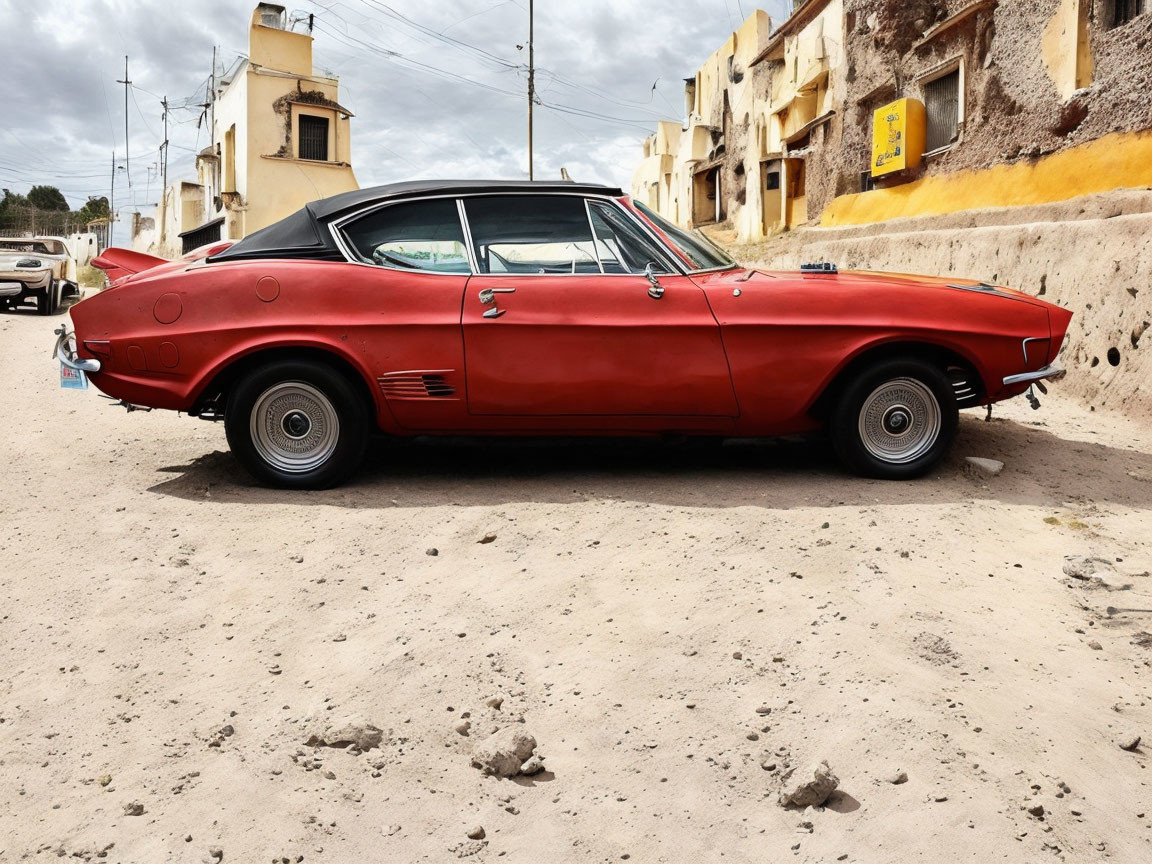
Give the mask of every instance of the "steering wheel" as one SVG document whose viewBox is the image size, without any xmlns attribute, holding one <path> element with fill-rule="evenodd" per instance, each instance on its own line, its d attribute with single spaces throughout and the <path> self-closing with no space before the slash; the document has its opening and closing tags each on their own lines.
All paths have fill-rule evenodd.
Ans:
<svg viewBox="0 0 1152 864">
<path fill-rule="evenodd" d="M 408 269 L 414 269 L 414 265 L 397 256 L 392 255 L 378 248 L 372 252 L 372 258 L 382 265 L 386 263 L 401 267 Z"/>
</svg>

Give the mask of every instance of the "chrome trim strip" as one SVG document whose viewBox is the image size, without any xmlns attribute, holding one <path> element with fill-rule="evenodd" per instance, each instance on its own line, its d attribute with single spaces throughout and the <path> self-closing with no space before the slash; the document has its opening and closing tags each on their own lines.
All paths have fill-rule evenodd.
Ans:
<svg viewBox="0 0 1152 864">
<path fill-rule="evenodd" d="M 439 276 L 460 277 L 470 274 L 398 268 L 367 262 L 355 255 L 346 242 L 340 230 L 345 224 L 379 209 L 411 202 L 442 199 L 455 199 L 464 215 L 466 245 L 472 248 L 472 239 L 464 202 L 469 198 L 519 196 L 569 196 L 604 202 L 621 210 L 664 252 L 675 267 L 677 272 L 668 275 L 684 275 L 733 269 L 733 267 L 724 267 L 706 271 L 691 271 L 684 267 L 678 255 L 672 253 L 665 242 L 655 235 L 647 224 L 611 195 L 556 191 L 538 192 L 528 190 L 512 192 L 486 192 L 480 191 L 463 194 L 430 195 L 398 199 L 373 203 L 328 223 L 328 228 L 333 237 L 337 247 L 348 263 L 401 273 L 416 273 Z M 533 273 L 503 274 L 480 274 L 473 247 L 471 254 L 472 276 L 524 277 L 542 275 Z M 605 277 L 617 278 L 622 277 L 635 279 L 643 274 L 627 273 L 601 273 Z M 586 276 L 592 274 L 544 274 L 550 276 Z"/>
<path fill-rule="evenodd" d="M 458 214 L 461 224 L 469 259 L 470 267 L 473 276 L 480 273 L 478 262 L 465 207 L 462 199 L 458 198 L 456 200 Z"/>
<path fill-rule="evenodd" d="M 1054 364 L 1051 364 L 1041 369 L 1031 372 L 1021 373 L 1004 377 L 1002 382 L 1006 386 L 1048 379 L 1058 379 L 1064 377 L 1066 370 Z"/>
<path fill-rule="evenodd" d="M 1050 341 L 1050 337 L 1030 337 L 1022 340 L 1022 350 L 1025 363 L 1029 362 L 1027 351 L 1028 344 L 1033 341 Z"/>
<path fill-rule="evenodd" d="M 586 216 L 590 230 L 593 252 L 596 258 L 600 274 L 604 276 L 603 257 L 600 251 L 595 229 L 592 219 L 588 199 L 584 197 L 583 202 Z"/>
</svg>

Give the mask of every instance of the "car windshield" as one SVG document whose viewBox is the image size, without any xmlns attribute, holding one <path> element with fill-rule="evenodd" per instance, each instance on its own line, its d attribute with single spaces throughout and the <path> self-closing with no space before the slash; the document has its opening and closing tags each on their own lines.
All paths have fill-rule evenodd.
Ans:
<svg viewBox="0 0 1152 864">
<path fill-rule="evenodd" d="M 663 233 L 671 244 L 691 263 L 694 270 L 711 270 L 737 266 L 736 262 L 712 242 L 699 230 L 687 231 L 677 226 L 657 214 L 640 202 L 633 200 L 633 204 L 641 214 Z"/>
<path fill-rule="evenodd" d="M 18 252 L 40 254 L 44 255 L 57 254 L 49 249 L 46 243 L 39 241 L 6 240 L 0 242 L 0 252 Z"/>
</svg>

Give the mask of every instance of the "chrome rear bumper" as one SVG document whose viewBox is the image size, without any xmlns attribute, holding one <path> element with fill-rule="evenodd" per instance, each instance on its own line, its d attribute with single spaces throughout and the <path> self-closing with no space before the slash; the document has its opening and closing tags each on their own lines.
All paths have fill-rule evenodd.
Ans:
<svg viewBox="0 0 1152 864">
<path fill-rule="evenodd" d="M 1042 380 L 1057 380 L 1065 376 L 1066 370 L 1055 364 L 1051 364 L 1039 370 L 1011 375 L 1003 378 L 1003 385 L 1008 386 L 1023 383 L 1029 383 Z"/>
<path fill-rule="evenodd" d="M 68 331 L 63 325 L 54 331 L 58 336 L 52 356 L 59 359 L 62 364 L 71 369 L 87 373 L 98 372 L 101 368 L 101 362 L 96 359 L 82 359 L 77 357 L 75 349 L 73 345 L 75 341 L 74 334 Z"/>
</svg>

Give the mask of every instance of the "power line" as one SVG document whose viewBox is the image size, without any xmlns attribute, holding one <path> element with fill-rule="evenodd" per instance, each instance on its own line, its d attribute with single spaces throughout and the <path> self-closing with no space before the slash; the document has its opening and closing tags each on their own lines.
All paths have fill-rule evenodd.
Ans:
<svg viewBox="0 0 1152 864">
<path fill-rule="evenodd" d="M 516 98 L 522 98 L 521 94 L 508 90 L 453 72 L 415 60 L 391 49 L 383 48 L 364 41 L 350 34 L 345 34 L 327 24 L 321 19 L 317 19 L 315 23 L 320 30 L 329 34 L 348 47 L 358 46 L 373 53 L 398 63 L 412 65 L 439 77 L 467 83 L 495 93 Z M 620 123 L 628 125 L 648 127 L 651 121 L 636 120 L 605 115 L 591 110 L 559 103 L 547 103 L 539 100 L 536 104 L 557 110 L 607 122 Z"/>
<path fill-rule="evenodd" d="M 475 45 L 443 34 L 412 20 L 378 0 L 360 0 L 364 5 L 384 11 L 388 17 L 404 22 L 421 33 L 455 47 L 479 54 L 494 61 L 509 70 L 523 70 L 523 64 L 516 64 Z M 600 88 L 596 88 L 573 81 L 545 67 L 538 67 L 535 72 L 548 75 L 562 85 L 585 92 L 598 98 L 607 100 L 624 107 L 643 110 L 652 110 L 645 107 L 651 104 L 651 98 L 645 103 L 617 98 Z M 339 19 L 347 26 L 348 22 L 329 8 L 329 12 Z M 531 1 L 527 10 L 531 15 Z M 516 3 L 520 8 L 525 9 L 520 3 Z M 491 11 L 495 6 L 484 11 Z"/>
</svg>

